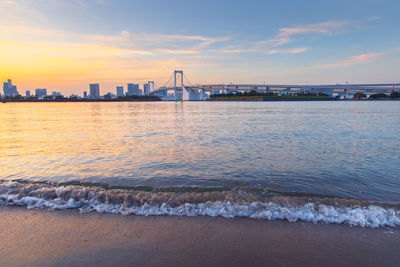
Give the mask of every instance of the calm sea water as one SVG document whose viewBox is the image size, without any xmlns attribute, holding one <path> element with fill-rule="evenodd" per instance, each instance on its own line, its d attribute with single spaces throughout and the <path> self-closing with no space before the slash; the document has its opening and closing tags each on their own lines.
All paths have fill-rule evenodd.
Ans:
<svg viewBox="0 0 400 267">
<path fill-rule="evenodd" d="M 378 201 L 400 202 L 400 102 L 369 102 L 186 102 L 182 104 L 173 102 L 141 103 L 9 103 L 0 105 L 0 179 L 15 179 L 57 182 L 80 181 L 125 186 L 181 187 L 186 186 L 240 188 L 257 188 L 287 192 L 308 193 Z"/>
</svg>

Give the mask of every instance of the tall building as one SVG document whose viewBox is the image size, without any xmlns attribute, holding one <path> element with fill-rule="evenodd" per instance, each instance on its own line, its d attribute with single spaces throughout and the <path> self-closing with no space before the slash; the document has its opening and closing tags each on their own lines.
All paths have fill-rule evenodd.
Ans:
<svg viewBox="0 0 400 267">
<path fill-rule="evenodd" d="M 86 98 L 88 97 L 87 92 L 88 91 L 84 91 L 83 93 L 83 97 Z"/>
<path fill-rule="evenodd" d="M 141 95 L 141 90 L 139 88 L 139 84 L 128 84 L 127 87 L 127 95 L 130 96 L 136 95 L 137 96 Z"/>
<path fill-rule="evenodd" d="M 117 97 L 122 96 L 124 96 L 124 90 L 123 86 L 117 86 L 116 89 L 116 93 Z"/>
<path fill-rule="evenodd" d="M 150 95 L 151 91 L 154 90 L 154 81 L 148 81 L 147 85 L 148 86 L 144 87 L 144 93 L 146 95 Z M 147 89 L 147 93 L 145 90 L 145 89 Z"/>
<path fill-rule="evenodd" d="M 41 98 L 42 98 L 47 95 L 47 89 L 43 88 L 42 89 L 38 88 L 39 89 L 35 89 L 35 93 L 36 97 Z"/>
<path fill-rule="evenodd" d="M 150 86 L 147 82 L 147 84 L 143 84 L 143 87 L 144 95 L 149 95 L 150 93 Z"/>
<path fill-rule="evenodd" d="M 29 90 L 27 90 L 25 95 L 27 98 L 31 97 L 31 94 Z"/>
<path fill-rule="evenodd" d="M 5 96 L 15 96 L 19 94 L 16 86 L 12 85 L 12 83 L 11 79 L 8 79 L 8 81 L 3 83 L 3 91 Z"/>
<path fill-rule="evenodd" d="M 89 97 L 93 99 L 97 99 L 100 98 L 100 93 L 99 84 L 90 84 L 90 93 Z"/>
</svg>

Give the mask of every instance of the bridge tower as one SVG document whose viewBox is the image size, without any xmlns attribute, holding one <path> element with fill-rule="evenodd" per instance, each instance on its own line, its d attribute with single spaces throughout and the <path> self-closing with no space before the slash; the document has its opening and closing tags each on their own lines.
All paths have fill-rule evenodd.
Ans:
<svg viewBox="0 0 400 267">
<path fill-rule="evenodd" d="M 180 77 L 180 84 L 182 88 L 182 95 L 181 97 L 183 101 L 183 94 L 185 90 L 184 88 L 183 77 L 183 71 L 181 70 L 175 70 L 174 73 L 174 82 L 175 96 L 177 101 L 178 101 L 177 86 L 177 78 L 179 79 Z"/>
</svg>

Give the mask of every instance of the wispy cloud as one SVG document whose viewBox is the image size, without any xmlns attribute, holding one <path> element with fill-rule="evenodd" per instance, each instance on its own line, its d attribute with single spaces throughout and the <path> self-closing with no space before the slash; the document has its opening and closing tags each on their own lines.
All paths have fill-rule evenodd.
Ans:
<svg viewBox="0 0 400 267">
<path fill-rule="evenodd" d="M 267 51 L 268 54 L 295 54 L 302 53 L 308 50 L 308 48 L 295 48 L 291 49 L 276 49 Z"/>
<path fill-rule="evenodd" d="M 255 42 L 255 45 L 259 47 L 263 46 L 276 47 L 281 46 L 288 43 L 292 41 L 290 38 L 277 36 L 277 37 L 271 39 Z"/>
<path fill-rule="evenodd" d="M 318 23 L 314 24 L 302 25 L 294 27 L 282 28 L 279 29 L 279 32 L 278 36 L 282 37 L 286 37 L 295 35 L 304 34 L 331 34 L 336 33 L 344 27 L 350 24 L 349 23 L 348 21 L 329 21 L 327 22 Z"/>
<path fill-rule="evenodd" d="M 10 24 L 14 26 L 19 25 L 31 25 L 33 17 L 36 22 L 45 22 L 46 20 L 42 13 L 25 5 L 19 1 L 11 0 L 0 0 L 0 25 L 10 25 Z"/>
<path fill-rule="evenodd" d="M 344 20 L 341 21 L 330 21 L 313 24 L 304 25 L 300 25 L 292 27 L 287 27 L 279 28 L 277 34 L 273 38 L 254 42 L 250 42 L 243 44 L 229 45 L 231 46 L 220 49 L 220 52 L 225 53 L 238 53 L 261 52 L 265 52 L 268 54 L 296 54 L 305 52 L 309 49 L 305 48 L 297 48 L 275 49 L 271 48 L 281 47 L 287 45 L 296 41 L 296 36 L 304 35 L 309 34 L 321 35 L 336 34 L 342 32 L 347 27 L 351 26 L 351 22 Z"/>
<path fill-rule="evenodd" d="M 216 50 L 215 51 L 215 52 L 222 53 L 229 53 L 227 54 L 233 53 L 231 54 L 246 53 L 258 51 L 256 49 L 252 48 L 241 48 L 233 46 L 229 46 Z"/>
<path fill-rule="evenodd" d="M 372 21 L 379 20 L 382 18 L 379 16 L 371 16 L 373 17 L 369 17 L 368 16 L 367 21 Z"/>
<path fill-rule="evenodd" d="M 348 57 L 344 59 L 334 62 L 316 65 L 314 67 L 322 69 L 328 68 L 332 68 L 348 66 L 358 64 L 367 63 L 377 59 L 385 55 L 385 53 L 372 53 L 368 54 L 362 54 Z"/>
<path fill-rule="evenodd" d="M 170 35 L 162 34 L 132 34 L 124 30 L 114 35 L 84 34 L 77 34 L 48 28 L 28 26 L 0 25 L 0 33 L 8 40 L 33 42 L 38 43 L 57 42 L 61 45 L 63 43 L 69 44 L 73 43 L 80 44 L 87 44 L 107 46 L 111 48 L 118 48 L 124 51 L 132 54 L 151 55 L 160 53 L 165 54 L 194 54 L 203 52 L 210 46 L 217 43 L 227 42 L 230 38 L 228 37 L 212 37 L 193 35 L 180 35 L 174 34 Z"/>
</svg>

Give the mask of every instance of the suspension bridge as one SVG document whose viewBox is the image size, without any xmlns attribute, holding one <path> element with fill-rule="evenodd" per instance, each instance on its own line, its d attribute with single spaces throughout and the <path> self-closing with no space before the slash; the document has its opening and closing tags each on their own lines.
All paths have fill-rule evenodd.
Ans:
<svg viewBox="0 0 400 267">
<path fill-rule="evenodd" d="M 192 85 L 184 74 L 182 70 L 175 70 L 166 83 L 154 90 L 154 83 L 150 95 L 158 95 L 161 99 L 169 101 L 199 101 L 206 100 L 211 94 L 245 92 L 253 91 L 262 92 L 272 92 L 278 94 L 315 93 L 324 93 L 329 95 L 336 94 L 341 94 L 345 96 L 348 94 L 353 94 L 357 92 L 362 92 L 366 94 L 386 93 L 390 93 L 394 91 L 400 92 L 400 83 L 363 84 L 348 84 L 314 85 L 288 84 L 218 84 Z"/>
</svg>

